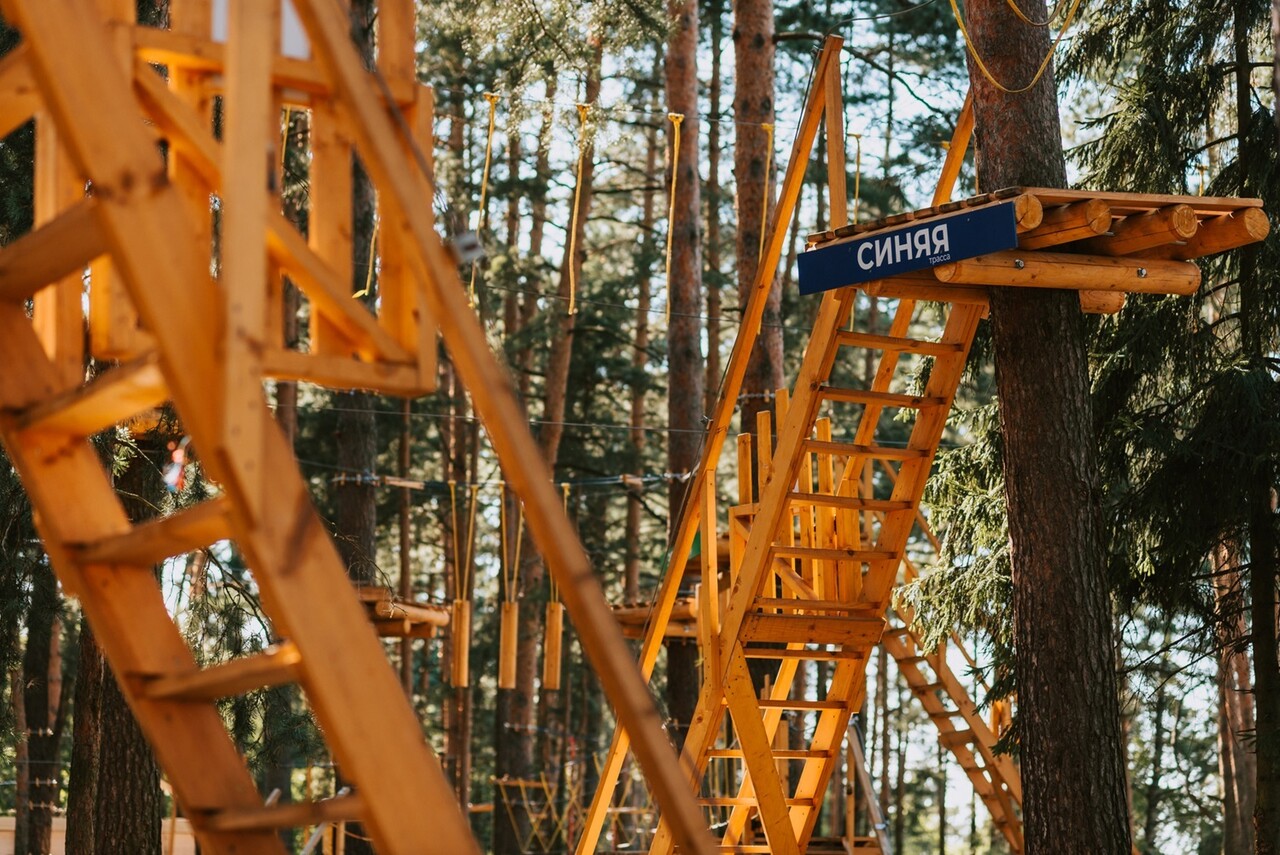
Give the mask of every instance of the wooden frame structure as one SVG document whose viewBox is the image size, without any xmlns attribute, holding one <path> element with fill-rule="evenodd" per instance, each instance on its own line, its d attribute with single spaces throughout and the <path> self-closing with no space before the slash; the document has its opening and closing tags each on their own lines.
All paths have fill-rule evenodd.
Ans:
<svg viewBox="0 0 1280 855">
<path fill-rule="evenodd" d="M 738 757 L 744 767 L 737 798 L 699 800 L 707 809 L 729 808 L 720 843 L 721 851 L 795 853 L 806 851 L 848 724 L 864 695 L 867 652 L 885 635 L 885 615 L 925 484 L 991 286 L 1077 289 L 1084 311 L 1118 312 L 1127 292 L 1191 294 L 1201 279 L 1192 259 L 1260 240 L 1270 227 L 1259 201 L 1017 188 L 949 203 L 973 129 L 973 108 L 966 100 L 930 208 L 866 224 L 848 224 L 839 62 L 842 39 L 829 36 L 819 56 L 769 234 L 671 553 L 688 556 L 697 534 L 704 545 L 717 544 L 716 473 L 770 286 L 785 244 L 819 126 L 826 124 L 829 207 L 834 230 L 811 237 L 811 245 L 843 241 L 979 206 L 1012 205 L 1018 248 L 824 293 L 792 393 L 780 399 L 775 446 L 768 421 L 760 425 L 758 495 L 748 487 L 728 514 L 731 554 L 728 591 L 718 591 L 716 549 L 702 549 L 703 573 L 696 610 L 705 677 L 682 755 L 690 786 L 698 787 L 713 758 Z M 577 851 L 594 852 L 630 740 L 623 723 L 616 730 Z M 650 676 L 676 606 L 685 563 L 675 559 L 662 582 L 641 648 L 640 667 Z M 832 371 L 845 347 L 881 353 L 871 389 L 846 388 L 832 383 Z M 898 301 L 888 334 L 858 330 L 853 314 L 857 290 Z M 816 717 L 807 748 L 774 751 L 783 710 L 805 710 Z M 920 685 L 947 684 L 944 655 L 896 650 Z M 908 337 L 918 300 L 941 303 L 947 320 L 937 341 Z M 798 666 L 805 661 L 830 661 L 832 676 L 814 697 L 791 697 Z M 1011 818 L 1016 775 L 1000 780 L 984 771 L 980 791 Z M 872 462 L 892 468 L 892 491 L 884 499 L 858 492 L 858 483 Z M 888 411 L 914 415 L 905 448 L 879 443 Z M 758 699 L 746 666 L 749 657 L 778 661 L 777 676 Z M 904 356 L 933 360 L 923 391 L 905 390 Z M 957 749 L 969 753 L 970 735 L 949 721 L 960 712 L 939 706 L 935 719 Z M 669 855 L 678 844 L 663 816 L 650 852 Z M 743 842 L 749 821 L 761 824 L 767 845 Z M 1021 848 L 1020 828 L 1006 820 L 1001 829 L 1016 852 Z M 719 745 L 726 710 L 738 743 Z M 801 764 L 794 792 L 778 765 Z M 891 650 L 904 643 L 895 630 L 883 638 Z M 928 664 L 936 678 L 929 682 L 918 665 Z M 847 428 L 837 441 L 832 422 Z"/>
<path fill-rule="evenodd" d="M 136 26 L 133 0 L 0 0 L 4 17 L 22 33 L 22 44 L 0 62 L 0 135 L 37 120 L 38 227 L 0 252 L 0 355 L 11 368 L 0 374 L 0 435 L 32 499 L 39 529 L 64 589 L 77 597 L 205 852 L 283 853 L 276 828 L 358 819 L 383 853 L 477 852 L 467 823 L 372 630 L 264 396 L 263 379 L 273 377 L 415 395 L 433 387 L 437 329 L 481 417 L 601 682 L 629 731 L 658 803 L 685 851 L 709 852 L 709 840 L 657 714 L 529 433 L 508 379 L 494 360 L 431 212 L 430 92 L 414 80 L 414 20 L 411 0 L 379 2 L 377 68 L 370 72 L 350 39 L 348 15 L 337 0 L 230 0 L 225 40 L 214 39 L 212 0 L 173 0 L 170 31 Z M 216 709 L 215 699 L 286 681 L 301 685 L 352 793 L 327 801 L 265 806 Z M 158 561 L 229 538 L 246 558 L 280 643 L 259 655 L 199 669 L 165 607 L 153 570 Z M 219 496 L 153 522 L 130 523 L 89 437 L 170 401 Z M 352 153 L 358 154 L 378 190 L 380 303 L 376 314 L 351 296 L 351 177 Z M 311 205 L 307 239 L 281 213 L 278 168 L 284 107 L 309 113 Z M 279 339 L 282 281 L 287 275 L 311 303 L 310 352 L 288 351 Z M 125 361 L 85 384 L 82 344 L 86 319 L 94 356 Z M 286 53 L 279 35 L 295 17 L 306 40 L 302 52 Z M 214 137 L 214 99 L 221 101 L 222 136 Z M 24 305 L 34 298 L 34 324 Z"/>
</svg>

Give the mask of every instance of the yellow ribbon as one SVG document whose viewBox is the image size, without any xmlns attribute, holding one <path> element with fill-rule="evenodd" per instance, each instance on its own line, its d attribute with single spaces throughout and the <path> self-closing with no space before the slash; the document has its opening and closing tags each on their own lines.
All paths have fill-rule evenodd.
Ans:
<svg viewBox="0 0 1280 855">
<path fill-rule="evenodd" d="M 769 188 L 774 144 L 774 123 L 765 123 L 760 126 L 765 130 L 767 137 L 767 146 L 764 176 L 764 187 L 762 195 L 762 210 L 758 252 L 758 262 L 762 262 L 770 194 Z"/>
<path fill-rule="evenodd" d="M 486 92 L 482 94 L 489 106 L 488 127 L 479 206 L 480 220 L 478 224 L 478 230 L 482 234 L 488 227 L 487 194 L 491 163 L 492 148 L 497 106 L 500 97 L 497 93 Z M 472 307 L 477 305 L 475 288 L 478 265 L 478 261 L 473 261 L 469 289 L 469 300 Z"/>
</svg>

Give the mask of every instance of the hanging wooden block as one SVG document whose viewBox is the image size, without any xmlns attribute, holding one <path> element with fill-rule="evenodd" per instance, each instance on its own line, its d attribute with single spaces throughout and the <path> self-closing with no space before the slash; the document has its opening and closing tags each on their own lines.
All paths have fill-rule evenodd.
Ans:
<svg viewBox="0 0 1280 855">
<path fill-rule="evenodd" d="M 504 601 L 501 608 L 498 689 L 514 689 L 516 684 L 519 612 L 519 603 L 514 601 Z"/>
<path fill-rule="evenodd" d="M 558 691 L 561 687 L 563 628 L 564 605 L 559 602 L 549 602 L 546 607 L 544 635 L 544 657 L 542 679 L 542 686 L 544 690 Z"/>
<path fill-rule="evenodd" d="M 451 624 L 453 636 L 451 681 L 454 687 L 465 688 L 469 686 L 469 660 L 471 637 L 471 601 L 458 599 L 454 601 L 452 607 Z"/>
</svg>

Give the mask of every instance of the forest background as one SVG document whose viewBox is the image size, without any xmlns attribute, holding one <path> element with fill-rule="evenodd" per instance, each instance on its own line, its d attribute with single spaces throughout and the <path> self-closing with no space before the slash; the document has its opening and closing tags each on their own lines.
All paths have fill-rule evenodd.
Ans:
<svg viewBox="0 0 1280 855">
<path fill-rule="evenodd" d="M 776 170 L 784 165 L 814 56 L 825 33 L 845 35 L 843 80 L 855 217 L 864 221 L 925 205 L 967 83 L 966 48 L 946 1 L 860 0 L 811 2 L 487 0 L 425 4 L 419 11 L 419 75 L 437 91 L 438 213 L 446 227 L 475 229 L 487 253 L 470 278 L 477 310 L 515 378 L 530 420 L 600 577 L 616 603 L 644 604 L 668 562 L 667 540 L 736 329 L 742 288 L 753 278 Z M 1090 320 L 1097 438 L 1102 454 L 1115 637 L 1135 842 L 1141 852 L 1250 852 L 1254 802 L 1280 785 L 1255 767 L 1278 738 L 1254 720 L 1280 704 L 1274 623 L 1257 604 L 1275 601 L 1277 524 L 1273 491 L 1280 458 L 1280 267 L 1274 235 L 1262 248 L 1211 262 L 1196 300 L 1134 298 L 1119 315 Z M 414 402 L 280 383 L 270 392 L 357 584 L 397 586 L 404 571 L 416 598 L 444 603 L 462 595 L 476 604 L 470 686 L 451 686 L 452 637 L 387 648 L 401 666 L 426 733 L 494 852 L 564 851 L 613 720 L 569 628 L 561 691 L 541 688 L 542 615 L 551 590 L 484 435 L 445 358 L 440 393 Z M 1272 7 L 1265 1 L 1123 0 L 1081 3 L 1056 55 L 1069 168 L 1076 186 L 1135 191 L 1260 196 L 1279 211 Z M 44 852 L 52 816 L 67 814 L 76 853 L 161 852 L 160 819 L 170 809 L 155 765 L 73 600 L 61 595 L 36 537 L 21 487 L 9 466 L 0 467 L 0 809 L 16 814 L 18 852 Z M 1012 695 L 1011 589 L 1000 479 L 1000 440 L 989 348 L 976 347 L 929 493 L 931 520 L 945 544 L 925 580 L 903 592 L 935 638 L 956 627 L 977 653 L 974 694 L 984 705 Z M 882 655 L 870 667 L 868 703 L 859 723 L 896 852 L 1002 852 L 1004 843 L 891 664 Z M 172 609 L 202 663 L 249 653 L 275 640 L 238 554 L 222 546 L 158 568 Z M 340 785 L 304 704 L 291 689 L 271 689 L 228 702 L 223 713 L 265 790 L 299 799 Z M 795 371 L 816 303 L 795 294 L 795 260 L 807 233 L 826 227 L 821 146 L 806 185 L 741 405 L 745 427 Z M 176 493 L 165 486 L 180 433 L 167 426 L 148 434 L 103 436 L 101 446 L 136 517 L 163 512 L 208 490 L 195 464 Z M 0 242 L 31 227 L 31 129 L 0 142 Z M 696 696 L 697 650 L 691 641 L 671 641 L 655 685 L 676 742 Z M 503 599 L 522 602 L 516 688 L 497 689 L 498 617 Z M 290 116 L 285 203 L 300 218 L 308 205 L 301 154 L 306 115 Z M 571 832 L 537 836 L 528 793 L 541 793 Z M 376 274 L 364 256 L 352 285 L 376 301 Z M 138 0 L 140 19 L 163 26 L 167 0 Z M 372 5 L 352 3 L 356 33 L 371 41 Z M 376 240 L 369 205 L 357 224 L 357 247 Z M 957 196 L 985 190 L 970 158 Z M 863 298 L 856 311 L 884 319 L 892 306 Z M 867 382 L 868 365 L 850 363 L 848 382 Z M 637 777 L 628 804 L 648 804 Z M 838 807 L 823 820 L 827 831 L 842 827 Z M 1068 3 L 1048 25 L 1063 27 Z"/>
</svg>

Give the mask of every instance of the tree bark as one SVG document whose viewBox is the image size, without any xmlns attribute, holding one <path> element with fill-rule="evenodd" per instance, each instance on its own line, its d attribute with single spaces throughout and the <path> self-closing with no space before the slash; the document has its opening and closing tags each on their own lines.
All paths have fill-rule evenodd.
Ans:
<svg viewBox="0 0 1280 855">
<path fill-rule="evenodd" d="M 698 5 L 696 0 L 674 0 L 667 5 L 671 22 L 664 64 L 668 111 L 684 115 L 679 150 L 672 152 L 671 163 L 676 176 L 676 191 L 668 224 L 671 235 L 670 275 L 667 283 L 670 314 L 667 335 L 669 369 L 667 398 L 669 424 L 667 466 L 669 473 L 692 472 L 697 465 L 705 393 L 701 340 L 702 279 L 698 145 L 700 128 L 697 99 L 698 81 L 697 77 Z M 697 653 L 695 644 L 674 640 L 667 644 L 667 708 L 674 725 L 675 742 L 681 747 L 697 702 Z M 669 518 L 673 537 L 691 481 L 673 480 L 669 486 Z M 683 562 L 687 556 L 671 556 L 672 562 Z"/>
<path fill-rule="evenodd" d="M 58 642 L 60 600 L 55 577 L 48 566 L 37 566 L 31 576 L 32 593 L 27 622 L 27 643 L 22 664 L 25 731 L 27 762 L 28 770 L 26 808 L 25 831 L 18 843 L 26 846 L 17 850 L 24 855 L 43 855 L 51 850 L 53 810 L 58 802 L 60 783 L 58 698 L 51 678 L 51 668 L 59 663 L 52 654 Z"/>
<path fill-rule="evenodd" d="M 708 126 L 707 229 L 705 238 L 706 260 L 707 351 L 705 389 L 706 396 L 705 411 L 711 414 L 716 406 L 721 374 L 721 315 L 722 311 L 721 222 L 722 189 L 720 179 L 723 20 L 723 0 L 711 0 L 709 9 L 710 29 L 711 72 L 708 86 L 710 117 Z M 651 168 L 647 174 L 654 174 Z"/>
<path fill-rule="evenodd" d="M 93 853 L 96 836 L 96 808 L 99 777 L 102 726 L 101 719 L 102 695 L 105 665 L 102 653 L 87 619 L 82 618 L 79 631 L 77 671 L 73 701 L 73 735 L 70 776 L 68 793 L 66 852 Z"/>
<path fill-rule="evenodd" d="M 1162 779 L 1164 756 L 1167 736 L 1165 718 L 1167 697 L 1166 692 L 1166 681 L 1168 666 L 1168 654 L 1162 657 L 1161 667 L 1156 676 L 1158 681 L 1154 700 L 1151 766 L 1146 789 L 1146 802 L 1143 829 L 1143 852 L 1158 855 L 1159 851 L 1155 839 L 1159 831 L 1160 806 L 1162 799 Z M 1166 631 L 1164 645 L 1168 644 L 1168 635 Z"/>
<path fill-rule="evenodd" d="M 1238 553 L 1232 543 L 1215 549 L 1213 556 L 1215 602 L 1218 621 L 1218 659 L 1217 664 L 1219 769 L 1224 791 L 1223 851 L 1227 853 L 1248 852 L 1254 849 L 1252 819 L 1256 798 L 1256 761 L 1245 742 L 1255 725 L 1250 664 L 1247 650 L 1242 647 L 1248 640 L 1243 591 L 1243 575 L 1240 570 Z"/>
<path fill-rule="evenodd" d="M 766 197 L 773 203 L 773 170 L 769 167 L 769 136 L 760 124 L 775 122 L 775 61 L 773 4 L 767 0 L 734 0 L 735 81 L 734 114 L 737 122 L 734 161 L 736 186 L 737 230 L 736 256 L 740 305 L 746 305 L 759 265 L 761 235 L 768 224 L 762 208 Z M 783 348 L 780 281 L 773 277 L 756 347 L 749 358 L 743 385 L 740 430 L 754 433 L 756 413 L 768 407 L 768 397 L 783 384 Z"/>
<path fill-rule="evenodd" d="M 1027 852 L 1084 851 L 1122 855 L 1131 849 L 1103 547 L 1099 486 L 1083 318 L 1074 292 L 995 288 L 991 295 L 996 367 L 1004 442 L 1003 460 L 1013 574 L 1016 663 L 1022 731 L 1021 751 Z M 970 64 L 984 185 L 994 188 L 1017 185 L 1063 187 L 1066 178 L 1052 68 L 1026 94 L 1006 96 Z M 1014 89 L 1028 84 L 1050 48 L 1048 31 L 1021 23 L 1003 0 L 971 0 L 967 7 L 973 43 L 995 77 Z M 1033 20 L 1047 17 L 1044 0 L 1016 0 Z"/>
</svg>

